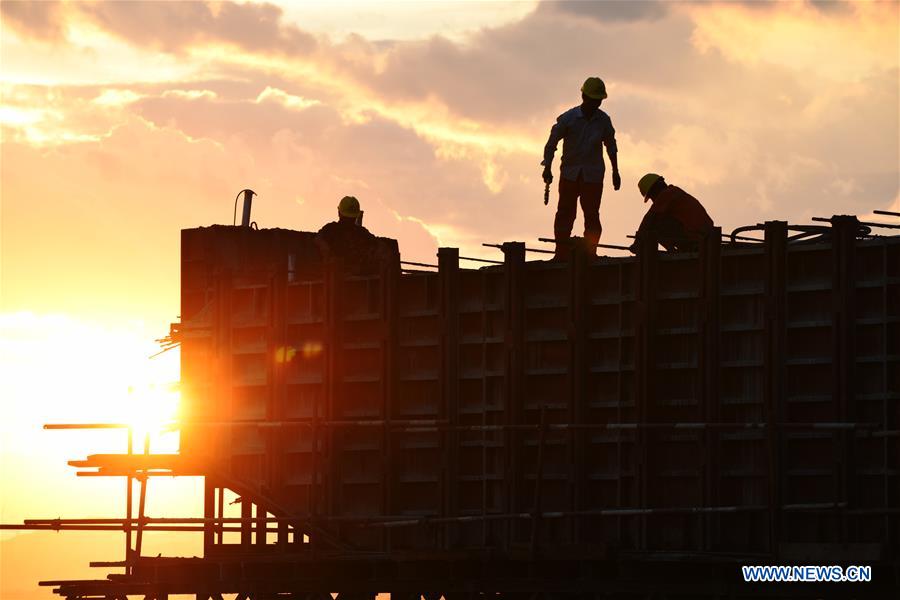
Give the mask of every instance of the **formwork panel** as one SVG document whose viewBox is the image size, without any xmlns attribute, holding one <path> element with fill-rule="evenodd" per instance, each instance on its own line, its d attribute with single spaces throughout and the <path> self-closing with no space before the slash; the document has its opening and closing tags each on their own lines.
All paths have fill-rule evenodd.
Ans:
<svg viewBox="0 0 900 600">
<path fill-rule="evenodd" d="M 362 276 L 321 261 L 306 235 L 221 229 L 183 233 L 182 309 L 184 330 L 182 372 L 186 416 L 227 423 L 216 430 L 190 423 L 183 430 L 182 452 L 216 455 L 226 485 L 232 478 L 275 514 L 318 515 L 325 531 L 362 552 L 484 551 L 507 557 L 524 551 L 546 556 L 574 547 L 583 551 L 769 553 L 813 543 L 897 544 L 898 437 L 900 418 L 900 247 L 893 238 L 839 243 L 730 246 L 688 254 L 635 258 L 516 263 L 508 249 L 505 264 L 486 268 L 420 273 L 385 270 Z M 412 525 L 386 529 L 352 520 L 410 517 Z"/>
</svg>

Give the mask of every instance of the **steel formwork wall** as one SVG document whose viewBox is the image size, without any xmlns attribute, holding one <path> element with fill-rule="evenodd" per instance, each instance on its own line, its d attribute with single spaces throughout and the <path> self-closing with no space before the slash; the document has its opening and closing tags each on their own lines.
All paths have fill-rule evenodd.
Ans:
<svg viewBox="0 0 900 600">
<path fill-rule="evenodd" d="M 476 270 L 462 269 L 455 249 L 441 249 L 438 272 L 401 273 L 395 264 L 368 275 L 350 275 L 340 262 L 321 260 L 310 233 L 217 227 L 182 232 L 182 376 L 186 409 L 181 451 L 206 462 L 211 482 L 241 489 L 273 515 L 305 517 L 356 549 L 401 553 L 489 550 L 505 556 L 590 556 L 615 551 L 758 553 L 815 558 L 817 553 L 874 559 L 897 550 L 900 495 L 897 433 L 900 407 L 900 237 L 856 240 L 854 227 L 837 219 L 831 238 L 820 243 L 788 244 L 785 223 L 767 224 L 765 245 L 707 245 L 696 254 L 645 254 L 640 258 L 575 259 L 568 263 L 526 261 L 524 244 L 505 244 L 505 264 Z M 389 518 L 431 519 L 408 527 L 365 527 L 355 520 Z"/>
</svg>

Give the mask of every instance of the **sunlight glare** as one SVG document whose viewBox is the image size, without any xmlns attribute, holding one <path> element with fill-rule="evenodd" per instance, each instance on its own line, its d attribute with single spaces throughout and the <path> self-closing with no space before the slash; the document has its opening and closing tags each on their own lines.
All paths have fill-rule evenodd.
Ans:
<svg viewBox="0 0 900 600">
<path fill-rule="evenodd" d="M 179 414 L 180 394 L 177 383 L 162 383 L 151 382 L 136 386 L 129 386 L 127 399 L 124 405 L 124 422 L 132 427 L 136 452 L 140 451 L 140 446 L 146 434 L 158 438 L 164 434 L 169 433 L 177 424 Z M 166 436 L 166 442 L 170 436 Z"/>
</svg>

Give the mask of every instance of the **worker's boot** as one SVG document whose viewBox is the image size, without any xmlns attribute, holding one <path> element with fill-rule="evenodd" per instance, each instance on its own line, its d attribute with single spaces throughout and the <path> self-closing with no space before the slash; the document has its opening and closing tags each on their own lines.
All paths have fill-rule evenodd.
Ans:
<svg viewBox="0 0 900 600">
<path fill-rule="evenodd" d="M 569 260 L 571 253 L 571 240 L 567 239 L 562 240 L 557 240 L 555 246 L 555 253 L 552 260 L 556 261 L 565 262 Z"/>
</svg>

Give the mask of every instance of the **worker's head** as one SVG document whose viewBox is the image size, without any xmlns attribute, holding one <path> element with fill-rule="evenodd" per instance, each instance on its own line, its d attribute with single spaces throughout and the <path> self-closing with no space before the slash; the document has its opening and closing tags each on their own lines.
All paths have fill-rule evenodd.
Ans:
<svg viewBox="0 0 900 600">
<path fill-rule="evenodd" d="M 644 203 L 649 199 L 655 199 L 656 194 L 667 186 L 662 175 L 652 173 L 648 173 L 639 180 L 638 184 L 639 190 L 644 199 Z"/>
<path fill-rule="evenodd" d="M 599 108 L 602 102 L 607 96 L 604 82 L 599 77 L 588 77 L 585 81 L 581 88 L 583 103 L 589 107 L 594 109 Z"/>
<path fill-rule="evenodd" d="M 343 221 L 356 222 L 361 213 L 359 200 L 352 196 L 345 196 L 340 201 L 337 208 L 340 220 Z"/>
</svg>

